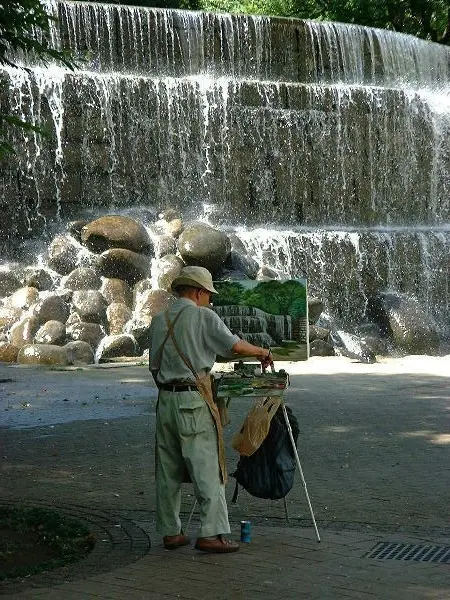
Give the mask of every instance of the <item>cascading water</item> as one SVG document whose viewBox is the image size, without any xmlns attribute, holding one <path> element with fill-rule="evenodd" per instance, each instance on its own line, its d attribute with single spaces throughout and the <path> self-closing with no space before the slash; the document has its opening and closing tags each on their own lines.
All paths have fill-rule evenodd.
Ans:
<svg viewBox="0 0 450 600">
<path fill-rule="evenodd" d="M 324 298 L 329 312 L 351 324 L 363 319 L 368 296 L 380 288 L 415 294 L 445 328 L 449 305 L 448 250 L 450 243 L 450 148 L 449 49 L 408 36 L 359 26 L 67 2 L 52 5 L 59 19 L 52 32 L 55 43 L 70 45 L 81 67 L 73 73 L 50 64 L 48 68 L 31 65 L 29 71 L 3 67 L 0 74 L 7 87 L 3 98 L 11 113 L 46 125 L 51 135 L 46 139 L 29 132 L 17 132 L 13 142 L 18 152 L 2 165 L 0 202 L 2 207 L 1 252 L 7 258 L 20 252 L 23 239 L 51 232 L 56 222 L 77 216 L 87 209 L 101 213 L 125 209 L 144 218 L 164 207 L 179 207 L 186 216 L 198 217 L 206 205 L 210 222 L 235 231 L 257 260 L 293 278 L 307 274 L 311 291 Z"/>
</svg>

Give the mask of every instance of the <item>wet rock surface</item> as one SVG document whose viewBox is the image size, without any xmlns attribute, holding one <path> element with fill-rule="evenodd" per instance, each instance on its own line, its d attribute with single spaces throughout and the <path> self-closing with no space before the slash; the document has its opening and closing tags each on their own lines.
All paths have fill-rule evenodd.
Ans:
<svg viewBox="0 0 450 600">
<path fill-rule="evenodd" d="M 84 341 L 79 340 L 77 341 L 72 341 L 67 343 L 64 347 L 67 353 L 69 364 L 74 365 L 86 365 L 94 363 L 94 353 L 90 344 Z"/>
<path fill-rule="evenodd" d="M 22 310 L 27 309 L 37 301 L 39 297 L 39 290 L 34 287 L 27 286 L 17 289 L 12 295 L 7 298 L 7 305 L 13 308 L 17 308 Z"/>
<path fill-rule="evenodd" d="M 51 243 L 48 249 L 48 255 L 47 262 L 49 267 L 61 275 L 67 275 L 77 267 L 77 258 L 79 250 L 79 246 L 73 238 L 67 235 L 58 235 Z"/>
<path fill-rule="evenodd" d="M 39 328 L 39 321 L 37 317 L 33 316 L 27 316 L 14 324 L 10 331 L 10 340 L 16 347 L 20 348 L 25 345 L 33 342 L 35 335 Z"/>
<path fill-rule="evenodd" d="M 65 323 L 70 313 L 70 308 L 67 302 L 60 296 L 56 294 L 40 299 L 32 308 L 31 313 L 38 319 L 40 326 L 50 320 L 56 320 Z"/>
<path fill-rule="evenodd" d="M 102 282 L 100 275 L 94 269 L 87 267 L 79 267 L 73 270 L 61 283 L 63 287 L 73 291 L 80 290 L 96 290 L 100 289 Z"/>
<path fill-rule="evenodd" d="M 104 321 L 106 316 L 106 303 L 104 297 L 99 291 L 90 289 L 92 290 L 81 290 L 74 292 L 72 300 L 73 307 L 80 317 L 82 321 L 87 322 L 100 323 Z"/>
<path fill-rule="evenodd" d="M 59 346 L 48 344 L 30 344 L 22 347 L 19 351 L 17 361 L 20 364 L 44 365 L 51 366 L 64 366 L 69 364 L 67 352 L 65 348 Z"/>
<path fill-rule="evenodd" d="M 108 215 L 95 220 L 84 226 L 81 232 L 81 239 L 88 249 L 96 253 L 101 253 L 111 248 L 117 248 L 126 249 L 137 253 L 144 252 L 149 253 L 152 249 L 152 243 L 145 227 L 140 223 L 129 217 L 118 215 Z"/>
<path fill-rule="evenodd" d="M 123 280 L 115 278 L 103 278 L 100 290 L 108 305 L 115 302 L 123 303 L 130 307 L 132 306 L 133 300 L 133 294 L 129 285 Z"/>
<path fill-rule="evenodd" d="M 40 327 L 35 336 L 35 344 L 42 344 L 59 345 L 64 344 L 66 337 L 66 328 L 65 324 L 59 321 L 54 320 L 50 320 Z"/>
<path fill-rule="evenodd" d="M 17 357 L 19 352 L 19 348 L 13 344 L 5 341 L 0 341 L 0 362 L 10 363 L 14 363 L 17 361 Z"/>
<path fill-rule="evenodd" d="M 0 341 L 13 345 L 2 353 L 10 360 L 16 350 L 34 344 L 64 347 L 67 343 L 77 342 L 81 361 L 89 362 L 92 354 L 103 361 L 117 358 L 117 347 L 122 347 L 125 356 L 140 355 L 148 348 L 150 322 L 156 313 L 166 309 L 175 298 L 171 291 L 171 283 L 185 264 L 205 265 L 211 270 L 216 281 L 236 282 L 249 280 L 266 281 L 288 277 L 278 269 L 274 269 L 247 250 L 248 246 L 234 233 L 227 233 L 200 221 L 194 221 L 184 224 L 181 214 L 174 208 L 161 213 L 148 226 L 131 217 L 113 215 L 69 223 L 66 232 L 59 233 L 52 239 L 44 256 L 46 264 L 12 265 L 9 271 L 0 271 L 0 335 Z M 379 311 L 372 310 L 376 303 L 369 304 L 366 320 L 354 324 L 349 332 L 326 313 L 324 301 L 317 294 L 308 297 L 309 339 L 311 356 L 342 354 L 363 362 L 375 360 L 376 355 L 394 351 L 440 352 L 440 335 L 418 302 L 406 296 L 379 293 L 378 298 Z M 218 311 L 233 332 L 253 343 L 265 346 L 285 345 L 285 341 L 306 340 L 306 324 L 285 315 L 245 313 L 245 306 L 230 306 L 225 315 Z M 265 249 L 261 259 L 273 263 Z M 67 358 L 61 353 L 63 365 Z"/>
<path fill-rule="evenodd" d="M 178 249 L 182 258 L 186 265 L 197 265 L 207 268 L 210 272 L 215 273 L 225 262 L 231 250 L 231 244 L 226 234 L 206 224 L 198 222 L 194 222 L 186 225 L 178 240 Z"/>
<path fill-rule="evenodd" d="M 9 271 L 0 271 L 0 297 L 4 297 L 14 293 L 21 285 L 20 281 L 14 273 Z"/>
<path fill-rule="evenodd" d="M 109 278 L 117 278 L 126 281 L 129 285 L 133 285 L 149 275 L 151 269 L 150 258 L 146 255 L 139 254 L 130 250 L 121 248 L 114 248 L 101 253 L 99 267 L 103 276 Z"/>
</svg>

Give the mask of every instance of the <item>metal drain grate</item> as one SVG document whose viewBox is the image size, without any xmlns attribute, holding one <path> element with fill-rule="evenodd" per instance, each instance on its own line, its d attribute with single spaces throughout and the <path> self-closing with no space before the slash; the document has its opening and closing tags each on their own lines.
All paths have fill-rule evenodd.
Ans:
<svg viewBox="0 0 450 600">
<path fill-rule="evenodd" d="M 387 560 L 398 560 L 422 562 L 430 562 L 450 564 L 450 546 L 442 546 L 432 545 L 379 542 L 368 552 L 364 556 L 364 558 L 373 558 Z"/>
</svg>

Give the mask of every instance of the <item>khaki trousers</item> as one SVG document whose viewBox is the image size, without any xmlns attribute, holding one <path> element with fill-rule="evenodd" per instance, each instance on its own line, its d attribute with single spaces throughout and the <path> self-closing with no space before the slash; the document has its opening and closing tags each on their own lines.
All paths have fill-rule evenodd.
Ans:
<svg viewBox="0 0 450 600">
<path fill-rule="evenodd" d="M 156 423 L 156 511 L 157 531 L 164 536 L 178 535 L 182 529 L 179 515 L 181 503 L 181 485 L 187 468 L 194 487 L 194 492 L 199 505 L 201 523 L 198 537 L 206 537 L 230 533 L 224 486 L 221 481 L 218 459 L 217 436 L 211 413 L 204 399 L 196 391 L 179 393 L 161 390 L 159 396 Z"/>
</svg>

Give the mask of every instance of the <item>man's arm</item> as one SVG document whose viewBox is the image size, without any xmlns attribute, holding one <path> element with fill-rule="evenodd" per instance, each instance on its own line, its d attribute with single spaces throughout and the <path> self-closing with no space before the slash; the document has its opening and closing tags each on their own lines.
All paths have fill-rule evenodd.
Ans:
<svg viewBox="0 0 450 600">
<path fill-rule="evenodd" d="M 272 355 L 269 349 L 256 346 L 251 344 L 245 340 L 242 339 L 233 345 L 232 350 L 237 354 L 243 356 L 253 356 L 258 359 L 261 363 L 263 368 L 266 368 L 273 362 Z"/>
</svg>

